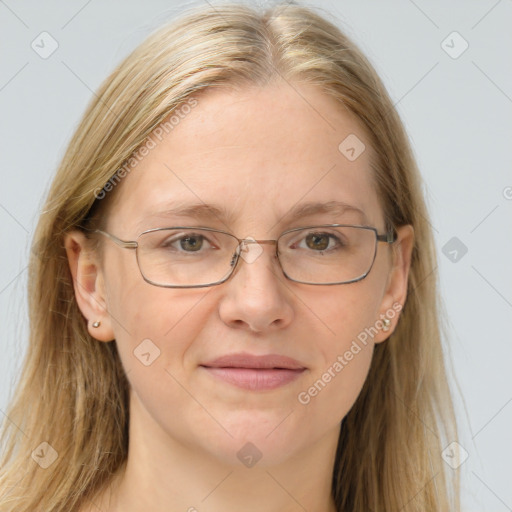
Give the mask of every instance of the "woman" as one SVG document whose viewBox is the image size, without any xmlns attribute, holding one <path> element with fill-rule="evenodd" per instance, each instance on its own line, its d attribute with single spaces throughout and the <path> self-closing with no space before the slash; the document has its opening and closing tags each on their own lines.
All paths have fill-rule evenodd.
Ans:
<svg viewBox="0 0 512 512">
<path fill-rule="evenodd" d="M 4 426 L 0 511 L 264 510 L 269 511 L 459 511 L 458 474 L 442 461 L 441 451 L 458 438 L 440 342 L 433 242 L 419 176 L 403 126 L 379 77 L 352 41 L 312 10 L 295 5 L 279 5 L 262 14 L 235 3 L 197 9 L 153 34 L 112 73 L 93 100 L 63 158 L 38 225 L 30 271 L 30 345 L 21 380 Z"/>
</svg>

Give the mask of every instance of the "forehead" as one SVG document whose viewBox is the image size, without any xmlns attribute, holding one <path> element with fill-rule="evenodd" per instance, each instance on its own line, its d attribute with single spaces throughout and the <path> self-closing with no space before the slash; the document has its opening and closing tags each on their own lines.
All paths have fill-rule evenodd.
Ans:
<svg viewBox="0 0 512 512">
<path fill-rule="evenodd" d="M 354 115 L 316 87 L 282 84 L 263 87 L 249 87 L 240 91 L 224 90 L 209 90 L 197 96 L 195 106 L 177 112 L 166 130 L 155 131 L 150 137 L 150 148 L 121 183 L 112 210 L 112 226 L 118 217 L 129 230 L 161 226 L 164 218 L 170 219 L 178 206 L 193 213 L 212 214 L 210 219 L 230 222 L 227 227 L 235 229 L 237 224 L 264 225 L 268 228 L 293 220 L 292 211 L 306 213 L 305 204 L 342 202 L 364 211 L 368 223 L 377 223 L 381 217 L 371 171 L 372 148 L 362 125 Z M 363 223 L 362 217 L 348 207 L 343 218 Z M 340 209 L 333 208 L 326 214 L 339 215 Z M 207 207 L 196 207 L 202 205 L 213 205 L 209 213 Z"/>
</svg>

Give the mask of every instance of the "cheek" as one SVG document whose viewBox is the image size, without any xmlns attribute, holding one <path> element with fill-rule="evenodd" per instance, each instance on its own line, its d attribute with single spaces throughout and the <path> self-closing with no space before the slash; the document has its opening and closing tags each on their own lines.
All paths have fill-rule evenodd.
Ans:
<svg viewBox="0 0 512 512">
<path fill-rule="evenodd" d="M 193 345 L 208 318 L 211 313 L 201 302 L 205 292 L 194 292 L 161 288 L 144 283 L 131 288 L 114 307 L 114 329 L 119 351 L 126 369 L 146 363 L 155 364 L 161 368 L 178 369 L 183 365 L 187 352 Z"/>
<path fill-rule="evenodd" d="M 316 323 L 318 327 L 317 331 L 322 334 L 317 340 L 318 347 L 324 356 L 326 362 L 331 362 L 334 356 L 349 349 L 352 341 L 359 338 L 362 342 L 367 334 L 368 342 L 372 340 L 372 336 L 368 332 L 373 333 L 372 328 L 379 317 L 378 313 L 382 297 L 377 286 L 368 278 L 359 282 L 332 288 L 326 291 L 322 290 L 314 295 L 310 294 L 304 296 L 303 301 L 312 314 L 312 322 Z"/>
<path fill-rule="evenodd" d="M 132 287 L 123 297 L 122 301 L 116 304 L 116 319 L 120 320 L 115 329 L 116 341 L 120 358 L 135 398 L 134 412 L 147 424 L 155 421 L 163 431 L 172 432 L 175 438 L 187 440 L 189 425 L 205 423 L 204 413 L 191 398 L 189 378 L 194 362 L 194 346 L 207 320 L 212 314 L 211 308 L 204 297 L 208 292 L 175 290 L 155 287 L 145 283 Z"/>
<path fill-rule="evenodd" d="M 311 299 L 311 303 L 315 305 L 315 310 L 323 326 L 322 330 L 323 334 L 317 338 L 317 351 L 321 356 L 318 364 L 313 370 L 309 379 L 298 397 L 298 403 L 307 408 L 311 417 L 321 417 L 329 424 L 335 425 L 346 415 L 356 400 L 365 382 L 372 359 L 374 344 L 373 339 L 376 333 L 375 327 L 380 303 L 380 297 L 376 290 L 375 284 L 368 279 L 331 291 L 323 297 L 319 296 Z"/>
</svg>

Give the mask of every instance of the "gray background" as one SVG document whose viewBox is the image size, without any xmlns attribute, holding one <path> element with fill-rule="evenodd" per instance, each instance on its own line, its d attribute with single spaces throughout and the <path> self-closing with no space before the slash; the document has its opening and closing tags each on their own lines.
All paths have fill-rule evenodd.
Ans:
<svg viewBox="0 0 512 512">
<path fill-rule="evenodd" d="M 512 29 L 512 0 L 440 2 L 413 0 L 377 2 L 344 0 L 311 2 L 356 40 L 381 75 L 407 128 L 423 177 L 438 250 L 441 291 L 446 305 L 453 370 L 459 389 L 454 384 L 463 445 L 469 456 L 462 466 L 464 511 L 512 511 L 512 379 L 511 374 L 512 342 L 512 180 L 510 147 L 512 140 Z M 90 97 L 118 62 L 157 27 L 190 4 L 171 1 L 88 1 L 48 2 L 0 0 L 0 43 L 2 62 L 0 69 L 1 142 L 0 235 L 0 315 L 2 356 L 0 360 L 0 418 L 4 415 L 14 380 L 18 373 L 26 345 L 26 268 L 30 242 L 42 200 L 66 146 Z M 45 60 L 31 48 L 45 30 L 59 43 L 56 51 Z"/>
</svg>

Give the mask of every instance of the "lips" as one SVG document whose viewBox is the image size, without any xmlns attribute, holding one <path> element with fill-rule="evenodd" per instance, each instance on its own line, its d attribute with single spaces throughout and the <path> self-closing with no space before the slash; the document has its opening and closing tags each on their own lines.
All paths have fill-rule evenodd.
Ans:
<svg viewBox="0 0 512 512">
<path fill-rule="evenodd" d="M 243 353 L 226 355 L 207 362 L 201 365 L 210 375 L 240 388 L 256 391 L 261 390 L 271 390 L 289 383 L 299 377 L 307 368 L 294 359 L 276 354 L 271 354 L 260 356 Z"/>
<path fill-rule="evenodd" d="M 270 369 L 274 368 L 281 369 L 289 369 L 294 370 L 305 369 L 305 367 L 295 360 L 289 357 L 273 354 L 264 355 L 260 356 L 242 353 L 223 356 L 203 364 L 201 365 L 203 366 L 215 368 L 238 368 L 261 369 Z"/>
</svg>

